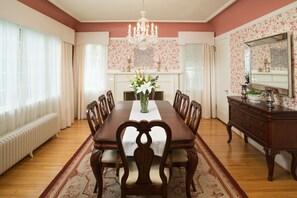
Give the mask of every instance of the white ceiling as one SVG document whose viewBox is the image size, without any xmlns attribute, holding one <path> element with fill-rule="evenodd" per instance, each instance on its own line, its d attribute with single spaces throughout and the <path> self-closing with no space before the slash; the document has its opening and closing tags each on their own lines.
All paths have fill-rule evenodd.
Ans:
<svg viewBox="0 0 297 198">
<path fill-rule="evenodd" d="M 144 8 L 146 12 L 146 16 L 150 21 L 161 22 L 207 22 L 237 0 L 144 0 L 144 7 L 143 4 L 143 0 L 48 0 L 52 3 L 76 19 L 81 22 L 126 22 L 137 21 L 140 17 L 140 11 Z"/>
</svg>

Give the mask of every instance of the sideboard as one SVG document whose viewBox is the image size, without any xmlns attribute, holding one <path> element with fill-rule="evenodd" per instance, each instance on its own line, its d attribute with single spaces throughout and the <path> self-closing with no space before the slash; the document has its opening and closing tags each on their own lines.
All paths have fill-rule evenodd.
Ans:
<svg viewBox="0 0 297 198">
<path fill-rule="evenodd" d="M 261 103 L 252 103 L 247 99 L 243 99 L 239 96 L 228 96 L 229 110 L 229 121 L 227 125 L 227 129 L 229 137 L 228 143 L 230 143 L 232 139 L 232 135 L 231 128 L 232 126 L 236 128 L 244 134 L 245 142 L 248 142 L 248 138 L 252 139 L 262 146 L 263 146 L 265 153 L 268 170 L 268 180 L 272 182 L 273 178 L 274 163 L 275 157 L 281 151 L 287 151 L 292 155 L 291 169 L 291 173 L 294 179 L 297 180 L 296 170 L 297 164 L 297 111 L 277 105 L 276 105 L 271 109 L 267 107 L 265 102 L 261 100 Z"/>
</svg>

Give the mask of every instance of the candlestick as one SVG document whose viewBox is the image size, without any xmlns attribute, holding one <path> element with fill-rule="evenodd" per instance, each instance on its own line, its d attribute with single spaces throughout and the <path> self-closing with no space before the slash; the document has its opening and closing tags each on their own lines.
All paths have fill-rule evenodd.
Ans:
<svg viewBox="0 0 297 198">
<path fill-rule="evenodd" d="M 128 34 L 129 33 L 131 33 L 131 24 L 129 24 Z"/>
</svg>

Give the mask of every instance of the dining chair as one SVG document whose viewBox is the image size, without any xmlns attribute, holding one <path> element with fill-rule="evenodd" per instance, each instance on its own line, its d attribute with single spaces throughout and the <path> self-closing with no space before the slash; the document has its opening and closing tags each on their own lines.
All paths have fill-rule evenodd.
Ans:
<svg viewBox="0 0 297 198">
<path fill-rule="evenodd" d="M 109 112 L 113 111 L 112 110 L 115 106 L 115 104 L 112 92 L 110 89 L 109 91 L 107 91 L 106 95 L 107 103 L 109 108 Z"/>
<path fill-rule="evenodd" d="M 173 106 L 176 111 L 178 111 L 179 106 L 180 102 L 180 95 L 183 93 L 179 90 L 177 90 L 174 98 Z"/>
<path fill-rule="evenodd" d="M 194 100 L 192 100 L 190 106 L 188 115 L 186 119 L 186 123 L 190 129 L 191 129 L 195 136 L 197 135 L 198 131 L 198 127 L 199 127 L 202 115 L 202 108 L 201 104 L 197 102 Z"/>
<path fill-rule="evenodd" d="M 100 127 L 101 123 L 100 119 L 98 103 L 95 101 L 94 101 L 87 105 L 86 111 L 86 115 L 88 123 L 92 136 L 94 136 L 96 132 Z"/>
<path fill-rule="evenodd" d="M 186 119 L 186 123 L 196 137 L 199 126 L 201 118 L 202 113 L 202 109 L 201 104 L 193 100 L 192 100 L 190 105 L 189 112 Z M 186 150 L 184 149 L 175 149 L 171 150 L 171 163 L 172 167 L 179 167 L 177 168 L 185 167 L 186 169 L 187 165 L 188 159 Z M 194 181 L 192 179 L 192 185 L 193 191 L 196 191 L 196 189 Z"/>
<path fill-rule="evenodd" d="M 105 119 L 106 119 L 109 114 L 109 111 L 108 110 L 106 98 L 104 94 L 103 94 L 98 97 L 99 105 L 98 103 L 99 107 L 99 111 L 102 122 L 103 123 Z"/>
<path fill-rule="evenodd" d="M 94 136 L 95 135 L 97 130 L 100 128 L 102 121 L 100 121 L 99 110 L 98 103 L 95 101 L 94 101 L 87 105 L 86 112 L 87 119 L 88 123 L 92 136 Z M 117 162 L 117 151 L 115 150 L 111 150 L 107 149 L 102 152 L 102 155 L 99 161 L 99 163 L 101 163 L 102 171 L 103 173 L 104 168 L 116 168 Z M 98 186 L 97 182 L 94 189 L 94 193 L 98 192 L 97 191 Z M 101 188 L 102 190 L 102 185 Z"/>
<path fill-rule="evenodd" d="M 180 116 L 181 116 L 183 120 L 185 120 L 187 115 L 190 103 L 190 99 L 188 95 L 184 94 L 181 94 L 180 97 L 180 99 L 178 107 L 178 112 Z"/>
<path fill-rule="evenodd" d="M 167 187 L 170 175 L 170 171 L 168 167 L 165 167 L 166 160 L 168 155 L 171 139 L 171 130 L 169 126 L 163 121 L 159 120 L 154 120 L 149 122 L 145 120 L 140 121 L 140 122 L 129 120 L 120 125 L 117 131 L 116 137 L 118 148 L 121 158 L 123 167 L 119 171 L 119 181 L 121 188 L 121 198 L 126 197 L 126 195 L 162 195 L 162 197 L 167 197 Z M 153 150 L 150 146 L 152 142 L 152 138 L 149 132 L 154 127 L 160 127 L 164 129 L 166 135 L 166 139 L 164 139 L 164 148 L 163 153 L 161 157 L 155 155 Z M 123 136 L 127 127 L 132 127 L 136 128 L 137 133 L 136 140 L 136 148 L 133 156 L 126 156 L 124 147 L 123 142 Z M 126 133 L 130 133 L 127 130 Z"/>
</svg>

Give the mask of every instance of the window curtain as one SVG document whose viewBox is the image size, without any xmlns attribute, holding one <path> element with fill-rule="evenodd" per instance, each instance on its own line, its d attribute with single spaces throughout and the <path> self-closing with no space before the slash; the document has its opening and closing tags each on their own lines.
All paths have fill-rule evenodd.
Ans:
<svg viewBox="0 0 297 198">
<path fill-rule="evenodd" d="M 72 45 L 64 42 L 62 42 L 61 45 L 61 83 L 60 88 L 60 105 L 59 112 L 60 128 L 62 129 L 71 126 L 71 125 L 74 121 L 74 89 L 73 78 L 72 49 Z"/>
<path fill-rule="evenodd" d="M 202 105 L 203 112 L 202 114 L 203 118 L 215 118 L 216 116 L 216 104 L 215 75 L 215 70 L 214 51 L 214 47 L 204 43 L 203 48 L 203 58 L 204 76 L 204 80 L 203 84 L 204 84 L 203 88 L 202 101 L 201 105 Z"/>
<path fill-rule="evenodd" d="M 20 42 L 19 41 L 19 26 L 5 21 L 0 20 L 0 127 L 0 135 L 8 131 L 15 129 L 17 125 L 15 118 L 14 106 L 17 102 L 16 94 L 17 82 L 17 67 L 19 60 L 20 53 L 19 46 Z M 9 91 L 10 88 L 12 88 L 16 91 Z"/>
<path fill-rule="evenodd" d="M 95 44 L 87 44 L 85 45 L 81 45 L 76 48 L 76 55 L 75 78 L 77 79 L 76 88 L 77 100 L 76 98 L 77 110 L 77 115 L 78 119 L 83 119 L 87 117 L 85 113 L 87 104 L 88 104 L 94 100 L 98 100 L 99 95 L 105 93 L 107 85 L 107 75 L 106 71 L 107 59 L 107 47 L 103 45 Z"/>
<path fill-rule="evenodd" d="M 202 105 L 202 118 L 212 118 L 216 117 L 215 100 L 215 82 L 214 59 L 214 48 L 207 44 L 187 44 L 181 47 L 182 53 L 182 62 L 184 69 L 184 92 L 189 95 L 190 99 L 196 101 Z"/>
<path fill-rule="evenodd" d="M 201 44 L 186 44 L 183 48 L 182 52 L 183 54 L 184 72 L 185 70 L 184 77 L 184 92 L 189 96 L 191 100 L 195 100 L 200 103 L 202 102 L 203 80 L 204 80 L 203 73 L 203 56 L 202 51 L 203 49 Z"/>
<path fill-rule="evenodd" d="M 0 73 L 1 77 L 0 82 L 0 135 L 15 129 L 48 113 L 53 112 L 58 112 L 59 107 L 58 105 L 60 77 L 59 71 L 60 63 L 60 41 L 58 38 L 46 35 L 17 25 L 0 19 Z"/>
</svg>

